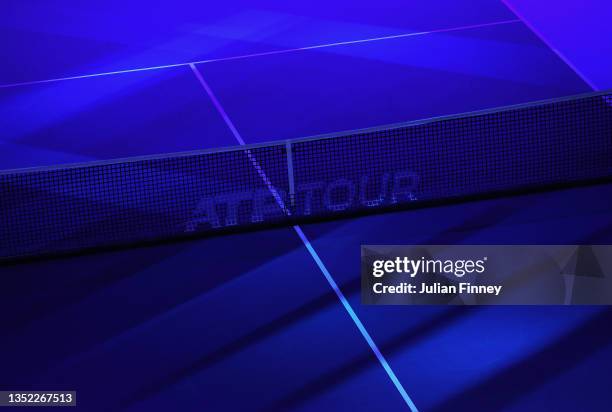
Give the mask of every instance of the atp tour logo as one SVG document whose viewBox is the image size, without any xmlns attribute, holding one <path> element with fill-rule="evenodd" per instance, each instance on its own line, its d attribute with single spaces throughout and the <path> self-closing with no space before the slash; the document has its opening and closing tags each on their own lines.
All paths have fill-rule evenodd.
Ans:
<svg viewBox="0 0 612 412">
<path fill-rule="evenodd" d="M 392 173 L 386 173 L 377 176 L 365 175 L 353 179 L 341 178 L 326 182 L 322 181 L 297 184 L 294 193 L 288 193 L 284 190 L 273 186 L 264 187 L 254 190 L 229 193 L 202 198 L 193 211 L 191 219 L 185 224 L 185 232 L 193 232 L 210 228 L 214 229 L 239 225 L 278 221 L 288 217 L 327 215 L 347 211 L 374 208 L 417 200 L 415 193 L 420 180 L 413 171 L 399 171 Z"/>
</svg>

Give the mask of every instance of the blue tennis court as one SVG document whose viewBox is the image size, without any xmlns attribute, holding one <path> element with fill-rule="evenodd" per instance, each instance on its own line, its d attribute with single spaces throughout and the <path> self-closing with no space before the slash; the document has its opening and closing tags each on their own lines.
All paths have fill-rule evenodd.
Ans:
<svg viewBox="0 0 612 412">
<path fill-rule="evenodd" d="M 359 252 L 360 244 L 608 244 L 612 242 L 612 184 L 600 184 L 248 232 L 12 264 L 0 268 L 4 284 L 0 291 L 3 360 L 0 388 L 31 390 L 76 390 L 82 410 L 264 410 L 433 410 L 595 410 L 610 400 L 606 375 L 612 364 L 612 312 L 605 307 L 425 307 L 365 306 L 360 303 Z M 0 170 L 233 146 L 305 137 L 573 95 L 609 87 L 612 78 L 601 71 L 602 62 L 574 51 L 566 36 L 553 37 L 563 48 L 553 50 L 537 27 L 549 32 L 540 6 L 482 0 L 467 2 L 438 0 L 413 4 L 384 0 L 374 7 L 355 4 L 240 2 L 213 6 L 186 1 L 162 7 L 142 2 L 70 5 L 50 1 L 35 6 L 14 2 L 0 21 L 0 30 L 10 41 L 2 47 L 13 64 L 0 68 Z M 602 16 L 575 15 L 595 29 Z"/>
</svg>

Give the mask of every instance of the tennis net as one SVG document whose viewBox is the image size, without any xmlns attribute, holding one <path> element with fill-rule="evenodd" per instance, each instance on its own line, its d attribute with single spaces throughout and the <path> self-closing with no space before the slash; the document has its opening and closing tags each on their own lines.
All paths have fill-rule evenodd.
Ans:
<svg viewBox="0 0 612 412">
<path fill-rule="evenodd" d="M 612 176 L 612 93 L 603 92 L 332 135 L 207 151 L 172 154 L 71 165 L 0 172 L 0 260 L 151 241 L 275 224 L 292 224 L 304 219 L 331 218 L 357 212 L 364 213 L 474 195 L 593 180 Z"/>
</svg>

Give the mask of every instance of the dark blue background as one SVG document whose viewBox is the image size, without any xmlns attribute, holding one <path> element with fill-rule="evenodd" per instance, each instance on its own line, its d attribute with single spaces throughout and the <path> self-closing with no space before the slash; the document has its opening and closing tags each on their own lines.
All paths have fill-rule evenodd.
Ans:
<svg viewBox="0 0 612 412">
<path fill-rule="evenodd" d="M 307 136 L 574 94 L 612 86 L 611 9 L 603 0 L 590 2 L 514 1 L 453 1 L 345 3 L 230 2 L 222 5 L 180 0 L 160 5 L 141 1 L 69 2 L 7 1 L 0 16 L 0 86 L 212 59 L 197 66 L 246 143 Z M 295 232 L 290 227 L 195 241 L 0 267 L 1 389 L 76 389 L 81 410 L 409 410 Z M 359 244 L 473 243 L 612 243 L 612 185 L 601 185 L 302 226 L 314 247 L 420 410 L 609 410 L 609 371 L 612 366 L 612 311 L 605 307 L 365 307 L 359 303 Z M 0 88 L 0 169 L 237 145 L 236 139 L 188 65 Z M 434 33 L 273 54 L 268 52 L 417 32 Z M 225 58 L 266 53 L 237 59 Z"/>
</svg>

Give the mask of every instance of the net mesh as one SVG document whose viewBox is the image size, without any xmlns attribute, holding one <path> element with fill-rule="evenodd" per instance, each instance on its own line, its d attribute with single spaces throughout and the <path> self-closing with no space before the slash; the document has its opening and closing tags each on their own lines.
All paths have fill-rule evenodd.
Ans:
<svg viewBox="0 0 612 412">
<path fill-rule="evenodd" d="M 598 94 L 472 114 L 323 138 L 314 138 L 214 152 L 172 155 L 123 161 L 0 173 L 0 258 L 22 257 L 169 238 L 272 223 L 292 223 L 304 217 L 326 217 L 396 205 L 553 184 L 568 183 L 612 176 L 612 94 Z"/>
</svg>

